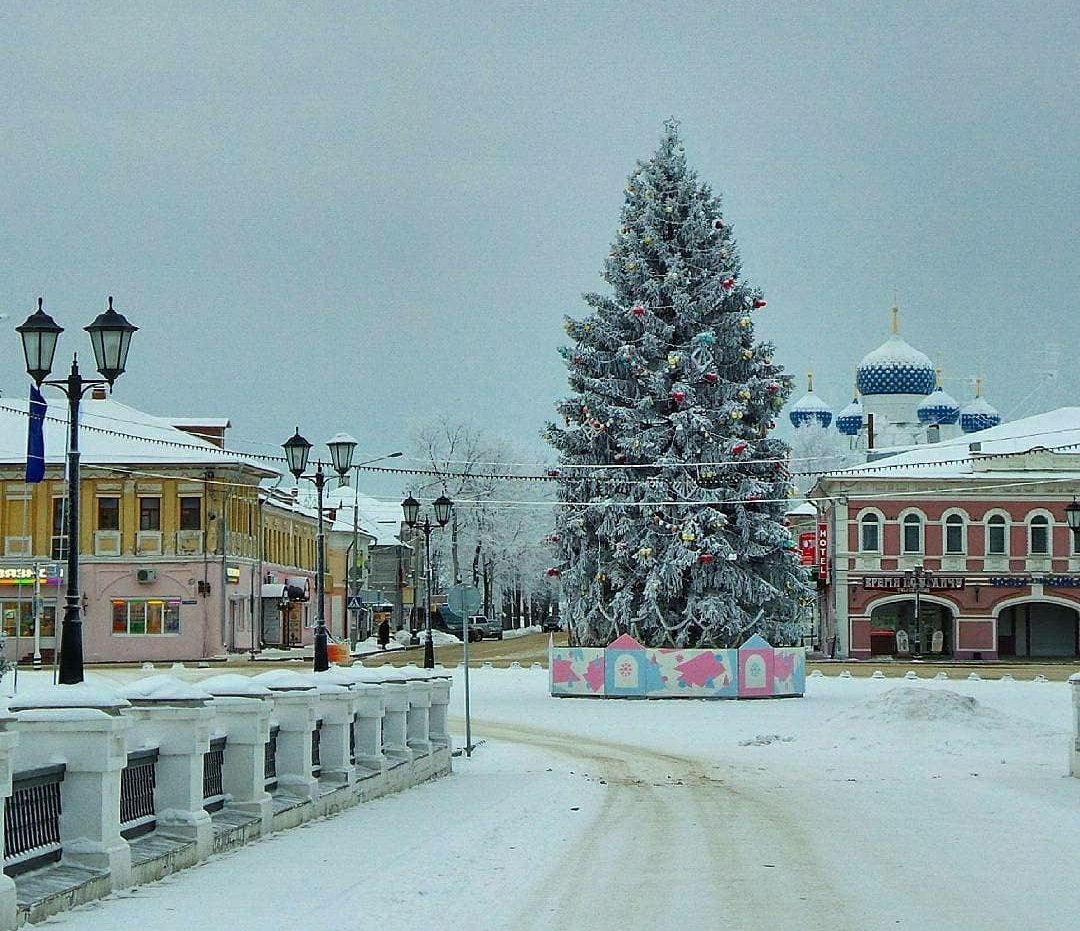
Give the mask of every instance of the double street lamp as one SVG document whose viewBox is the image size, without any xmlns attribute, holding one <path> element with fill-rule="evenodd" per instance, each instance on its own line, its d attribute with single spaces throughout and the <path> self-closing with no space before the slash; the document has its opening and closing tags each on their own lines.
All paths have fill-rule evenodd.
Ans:
<svg viewBox="0 0 1080 931">
<path fill-rule="evenodd" d="M 430 537 L 434 527 L 426 514 L 420 523 L 420 503 L 410 494 L 402 503 L 404 518 L 407 525 L 422 532 L 425 540 L 425 576 L 426 598 L 425 603 L 426 637 L 424 652 L 424 668 L 435 668 L 431 613 L 432 582 L 430 552 Z M 454 503 L 445 495 L 441 495 L 432 505 L 437 526 L 444 527 L 450 520 Z"/>
<path fill-rule="evenodd" d="M 111 295 L 106 310 L 84 329 L 89 333 L 97 370 L 103 379 L 86 379 L 79 372 L 77 354 L 74 354 L 67 378 L 49 380 L 59 336 L 64 330 L 43 309 L 43 301 L 39 297 L 37 311 L 16 329 L 22 340 L 27 372 L 39 388 L 43 383 L 58 388 L 68 397 L 68 418 L 69 432 L 67 473 L 68 487 L 68 544 L 65 605 L 60 644 L 59 679 L 60 684 L 77 684 L 84 680 L 81 604 L 79 588 L 79 506 L 80 494 L 79 409 L 81 400 L 87 390 L 107 385 L 111 389 L 115 381 L 125 370 L 131 336 L 138 328 L 113 309 Z"/>
<path fill-rule="evenodd" d="M 316 623 L 314 641 L 314 672 L 320 672 L 329 669 L 328 650 L 328 635 L 324 615 L 325 547 L 323 494 L 326 480 L 322 459 L 317 461 L 315 473 L 305 474 L 312 445 L 300 434 L 297 428 L 293 436 L 283 444 L 289 470 L 297 480 L 303 478 L 313 482 L 317 490 L 316 592 Z M 350 470 L 357 441 L 347 434 L 337 433 L 327 443 L 333 468 L 341 478 Z"/>
</svg>

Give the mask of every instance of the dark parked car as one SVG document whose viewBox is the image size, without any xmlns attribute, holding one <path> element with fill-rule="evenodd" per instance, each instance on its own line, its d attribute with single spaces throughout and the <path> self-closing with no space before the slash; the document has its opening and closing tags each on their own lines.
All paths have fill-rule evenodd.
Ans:
<svg viewBox="0 0 1080 931">
<path fill-rule="evenodd" d="M 548 616 L 542 623 L 542 632 L 557 632 L 563 630 L 563 624 L 561 618 Z"/>
</svg>

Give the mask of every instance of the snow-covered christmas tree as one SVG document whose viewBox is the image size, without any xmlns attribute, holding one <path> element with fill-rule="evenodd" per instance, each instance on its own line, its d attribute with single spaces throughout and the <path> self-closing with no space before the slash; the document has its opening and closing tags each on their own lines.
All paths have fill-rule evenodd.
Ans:
<svg viewBox="0 0 1080 931">
<path fill-rule="evenodd" d="M 565 615 L 577 644 L 602 646 L 626 631 L 648 646 L 734 646 L 756 631 L 775 643 L 790 642 L 798 635 L 796 600 L 810 594 L 782 518 L 790 491 L 784 443 L 768 435 L 792 386 L 772 357 L 772 345 L 754 341 L 753 313 L 766 306 L 760 292 L 743 281 L 731 228 L 722 216 L 720 201 L 688 166 L 675 122 L 669 122 L 657 154 L 634 169 L 626 189 L 621 226 L 604 268 L 611 295 L 586 294 L 590 315 L 564 323 L 574 345 L 562 348 L 573 394 L 556 405 L 564 425 L 549 424 L 545 436 L 560 453 L 555 543 L 560 557 L 549 573 L 560 577 Z"/>
</svg>

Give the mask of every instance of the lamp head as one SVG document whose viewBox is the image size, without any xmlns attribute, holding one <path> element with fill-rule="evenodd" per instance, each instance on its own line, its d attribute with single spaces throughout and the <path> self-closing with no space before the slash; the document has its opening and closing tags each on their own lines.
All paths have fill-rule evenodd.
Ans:
<svg viewBox="0 0 1080 931">
<path fill-rule="evenodd" d="M 47 314 L 43 311 L 43 299 L 39 297 L 37 311 L 27 318 L 25 322 L 16 329 L 22 340 L 27 372 L 38 386 L 50 375 L 58 338 L 63 329 Z"/>
<path fill-rule="evenodd" d="M 109 295 L 107 310 L 96 318 L 91 324 L 84 328 L 90 335 L 93 350 L 98 371 L 111 387 L 116 379 L 124 372 L 132 334 L 138 329 L 122 315 L 114 310 L 112 304 L 113 298 Z"/>
<path fill-rule="evenodd" d="M 307 466 L 308 459 L 312 445 L 300 434 L 297 427 L 295 433 L 283 445 L 289 470 L 298 480 L 303 474 Z"/>
</svg>

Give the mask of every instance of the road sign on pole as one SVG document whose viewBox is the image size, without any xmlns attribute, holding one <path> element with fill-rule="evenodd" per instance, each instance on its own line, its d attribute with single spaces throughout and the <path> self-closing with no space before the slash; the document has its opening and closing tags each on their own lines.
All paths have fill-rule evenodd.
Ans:
<svg viewBox="0 0 1080 931">
<path fill-rule="evenodd" d="M 363 599 L 357 595 L 353 595 L 347 597 L 347 610 L 362 610 L 363 606 Z"/>
</svg>

